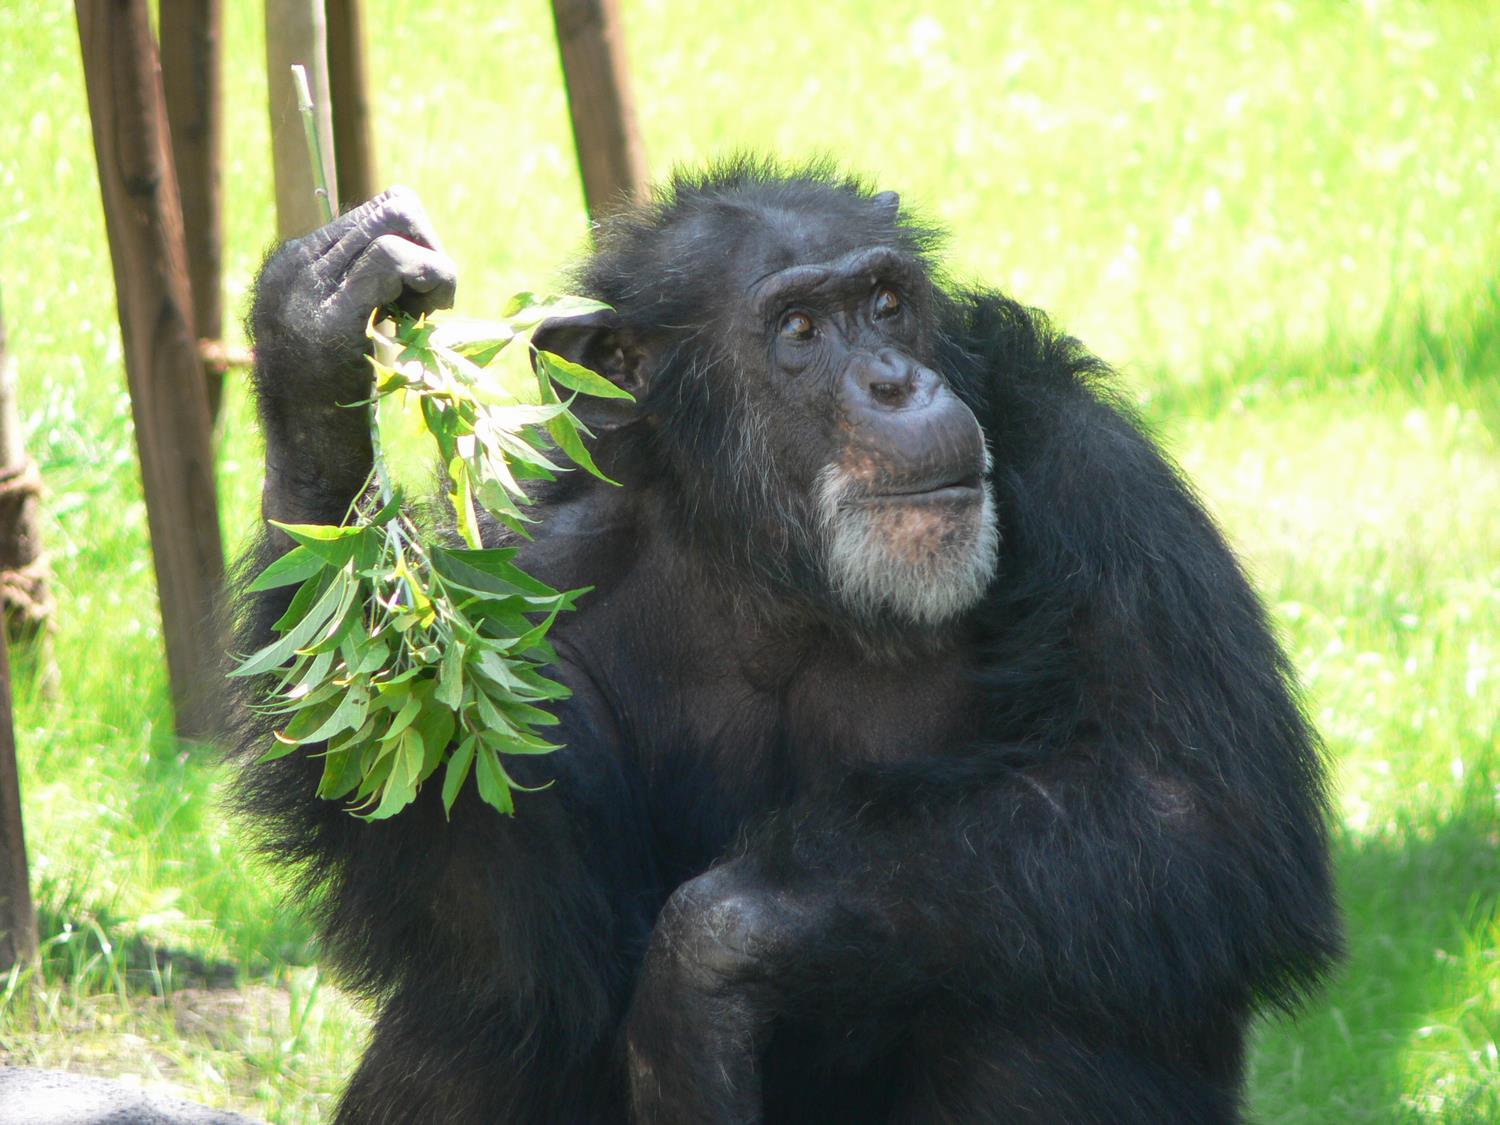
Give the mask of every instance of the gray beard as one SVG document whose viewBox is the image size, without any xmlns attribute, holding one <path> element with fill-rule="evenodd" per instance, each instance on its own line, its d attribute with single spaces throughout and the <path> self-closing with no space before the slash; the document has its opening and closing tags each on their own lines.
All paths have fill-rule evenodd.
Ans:
<svg viewBox="0 0 1500 1125">
<path fill-rule="evenodd" d="M 894 507 L 859 504 L 857 482 L 833 464 L 820 471 L 815 490 L 816 517 L 819 525 L 825 581 L 844 607 L 858 618 L 868 619 L 887 614 L 916 625 L 930 626 L 942 623 L 977 604 L 994 574 L 999 552 L 999 527 L 990 483 L 984 482 L 981 510 L 961 525 L 917 541 L 898 534 L 903 518 L 919 523 L 921 518 Z"/>
</svg>

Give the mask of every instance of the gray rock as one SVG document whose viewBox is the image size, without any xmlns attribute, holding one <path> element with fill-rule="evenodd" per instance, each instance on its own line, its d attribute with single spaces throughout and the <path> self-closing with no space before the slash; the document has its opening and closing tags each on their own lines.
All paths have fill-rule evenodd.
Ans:
<svg viewBox="0 0 1500 1125">
<path fill-rule="evenodd" d="M 0 1067 L 0 1125 L 262 1125 L 250 1118 L 127 1086 L 115 1081 L 56 1071 Z"/>
</svg>

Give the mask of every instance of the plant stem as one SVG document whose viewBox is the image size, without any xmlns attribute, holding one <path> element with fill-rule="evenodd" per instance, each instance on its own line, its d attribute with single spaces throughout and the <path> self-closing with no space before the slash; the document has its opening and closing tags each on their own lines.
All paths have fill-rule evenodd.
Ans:
<svg viewBox="0 0 1500 1125">
<path fill-rule="evenodd" d="M 335 217 L 333 204 L 327 184 L 318 128 L 314 112 L 314 106 L 305 69 L 302 65 L 291 65 L 291 71 L 298 100 L 298 108 L 302 118 L 311 167 L 314 191 L 320 202 L 325 224 Z"/>
</svg>

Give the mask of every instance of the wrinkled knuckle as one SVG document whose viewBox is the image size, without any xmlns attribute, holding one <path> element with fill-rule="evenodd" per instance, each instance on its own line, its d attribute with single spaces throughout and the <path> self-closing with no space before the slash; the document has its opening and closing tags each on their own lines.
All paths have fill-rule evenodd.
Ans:
<svg viewBox="0 0 1500 1125">
<path fill-rule="evenodd" d="M 368 216 L 382 212 L 395 205 L 409 190 L 397 185 L 386 189 L 369 198 L 356 209 L 356 213 Z"/>
<path fill-rule="evenodd" d="M 666 937 L 671 958 L 678 971 L 701 985 L 711 986 L 740 982 L 752 977 L 772 950 L 771 931 L 765 907 L 757 896 L 735 892 L 719 895 L 687 888 L 674 897 Z"/>
<path fill-rule="evenodd" d="M 384 265 L 398 267 L 407 257 L 404 240 L 398 235 L 390 233 L 384 233 L 374 237 L 364 253 Z"/>
<path fill-rule="evenodd" d="M 372 215 L 375 224 L 383 230 L 408 230 L 421 224 L 425 214 L 422 204 L 414 192 L 409 189 L 397 187 L 389 190 L 380 197 Z"/>
<path fill-rule="evenodd" d="M 392 213 L 405 217 L 422 217 L 425 213 L 424 207 L 416 191 L 407 186 L 398 184 L 390 188 L 387 194 L 387 205 Z"/>
</svg>

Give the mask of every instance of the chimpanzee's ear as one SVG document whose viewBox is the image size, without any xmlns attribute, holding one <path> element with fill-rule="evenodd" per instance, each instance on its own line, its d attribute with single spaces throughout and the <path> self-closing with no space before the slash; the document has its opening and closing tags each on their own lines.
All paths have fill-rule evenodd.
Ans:
<svg viewBox="0 0 1500 1125">
<path fill-rule="evenodd" d="M 882 191 L 871 197 L 871 203 L 883 212 L 893 219 L 899 214 L 900 204 L 900 198 L 898 193 L 894 191 Z"/>
<path fill-rule="evenodd" d="M 602 309 L 583 316 L 545 320 L 533 333 L 532 344 L 537 351 L 547 351 L 589 369 L 634 396 L 638 402 L 579 394 L 573 402 L 571 413 L 589 429 L 599 433 L 628 425 L 639 417 L 638 401 L 646 389 L 648 349 L 632 330 L 622 325 L 613 309 Z"/>
</svg>

